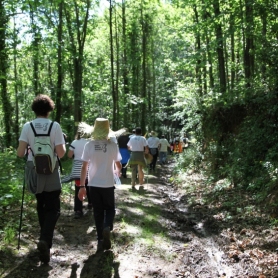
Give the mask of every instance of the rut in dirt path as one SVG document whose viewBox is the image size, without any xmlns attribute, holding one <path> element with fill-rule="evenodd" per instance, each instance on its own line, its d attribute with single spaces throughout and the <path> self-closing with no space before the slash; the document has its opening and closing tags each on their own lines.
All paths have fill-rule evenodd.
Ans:
<svg viewBox="0 0 278 278">
<path fill-rule="evenodd" d="M 49 265 L 40 265 L 37 255 L 36 244 L 37 229 L 30 223 L 28 227 L 23 233 L 23 247 L 16 258 L 5 258 L 6 260 L 13 259 L 16 264 L 7 268 L 3 277 L 15 278 L 23 277 L 42 278 L 46 277 L 79 278 L 109 278 L 113 277 L 130 278 L 143 278 L 154 277 L 158 278 L 187 277 L 248 277 L 240 265 L 231 263 L 214 239 L 219 236 L 217 233 L 213 234 L 206 229 L 207 223 L 207 216 L 190 210 L 187 205 L 186 197 L 179 192 L 175 185 L 168 182 L 171 175 L 173 164 L 170 164 L 166 167 L 159 167 L 156 173 L 150 173 L 145 178 L 146 183 L 143 190 L 136 186 L 136 190 L 131 190 L 130 179 L 122 179 L 122 185 L 115 191 L 117 204 L 114 230 L 112 234 L 112 249 L 102 253 L 96 253 L 96 233 L 91 210 L 87 210 L 83 218 L 77 220 L 73 218 L 72 209 L 73 205 L 71 196 L 65 196 L 63 201 L 64 207 L 56 228 L 51 260 Z"/>
</svg>

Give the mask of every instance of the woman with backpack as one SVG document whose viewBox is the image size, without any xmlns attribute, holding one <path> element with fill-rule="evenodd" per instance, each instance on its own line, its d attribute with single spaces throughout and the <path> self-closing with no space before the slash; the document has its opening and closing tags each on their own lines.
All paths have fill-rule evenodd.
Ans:
<svg viewBox="0 0 278 278">
<path fill-rule="evenodd" d="M 59 168 L 57 157 L 62 158 L 66 152 L 64 135 L 58 122 L 53 122 L 49 119 L 50 113 L 54 110 L 55 106 L 54 102 L 49 96 L 40 94 L 36 96 L 30 108 L 34 111 L 36 117 L 32 122 L 34 130 L 32 128 L 30 122 L 25 123 L 21 132 L 17 154 L 20 157 L 24 157 L 27 151 L 28 151 L 28 156 L 25 168 L 25 176 L 27 187 L 35 196 L 37 201 L 37 211 L 40 228 L 40 234 L 37 246 L 40 253 L 39 258 L 41 262 L 46 263 L 50 262 L 50 250 L 52 246 L 53 235 L 56 223 L 60 215 L 60 202 L 61 186 Z M 49 174 L 38 173 L 34 163 L 34 157 L 35 151 L 34 147 L 36 138 L 42 138 L 49 135 L 54 157 L 54 170 Z M 30 147 L 30 151 L 27 150 L 28 145 Z M 50 131 L 51 124 L 52 126 Z"/>
</svg>

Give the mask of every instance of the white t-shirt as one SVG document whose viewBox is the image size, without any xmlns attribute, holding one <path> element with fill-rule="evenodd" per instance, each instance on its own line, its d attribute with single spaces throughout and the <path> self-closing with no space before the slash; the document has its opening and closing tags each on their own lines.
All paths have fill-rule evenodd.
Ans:
<svg viewBox="0 0 278 278">
<path fill-rule="evenodd" d="M 106 140 L 93 140 L 88 142 L 85 146 L 84 151 L 82 156 L 82 160 L 89 162 L 88 179 L 88 186 L 100 187 L 104 188 L 113 187 L 114 185 L 114 162 L 121 161 L 122 158 L 119 151 L 117 144 L 114 142 Z"/>
<path fill-rule="evenodd" d="M 65 142 L 62 130 L 59 124 L 60 123 L 54 122 L 51 131 L 50 135 L 50 139 L 52 146 L 53 150 L 56 145 L 66 144 L 65 143 Z M 19 140 L 19 141 L 23 141 L 30 145 L 31 149 L 32 149 L 34 145 L 34 140 L 35 136 L 30 124 L 30 122 L 28 122 L 24 124 Z M 34 127 L 37 134 L 47 134 L 49 129 L 49 127 L 52 121 L 47 118 L 36 118 L 36 119 L 32 121 L 32 123 Z M 28 157 L 28 161 L 33 161 L 33 157 L 32 152 L 29 152 Z"/>
<path fill-rule="evenodd" d="M 151 136 L 152 137 L 149 137 L 147 141 L 149 149 L 150 148 L 158 148 L 158 147 L 160 143 L 159 138 Z"/>
<path fill-rule="evenodd" d="M 69 148 L 71 150 L 74 152 L 74 160 L 81 160 L 82 155 L 84 150 L 85 144 L 90 140 L 82 138 L 78 140 L 74 140 L 71 144 Z"/>
<path fill-rule="evenodd" d="M 160 150 L 162 152 L 167 152 L 167 147 L 170 147 L 170 145 L 166 138 L 163 138 L 159 140 L 161 145 Z"/>
<path fill-rule="evenodd" d="M 131 137 L 128 143 L 127 144 L 128 147 L 130 147 L 131 151 L 144 151 L 144 147 L 146 147 L 148 145 L 146 139 L 142 136 L 138 135 L 134 135 L 136 136 Z"/>
</svg>

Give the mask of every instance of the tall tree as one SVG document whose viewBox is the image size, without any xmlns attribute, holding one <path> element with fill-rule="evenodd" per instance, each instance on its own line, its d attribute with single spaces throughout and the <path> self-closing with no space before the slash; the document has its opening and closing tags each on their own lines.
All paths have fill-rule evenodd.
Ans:
<svg viewBox="0 0 278 278">
<path fill-rule="evenodd" d="M 8 94 L 7 76 L 8 70 L 8 61 L 9 59 L 8 54 L 8 50 L 6 46 L 7 34 L 7 25 L 9 18 L 6 12 L 5 1 L 0 0 L 0 87 L 1 93 L 2 107 L 4 114 L 5 138 L 4 136 L 5 146 L 7 147 L 11 146 L 11 129 L 12 123 L 11 125 L 12 108 Z"/>
<path fill-rule="evenodd" d="M 82 119 L 82 100 L 83 78 L 83 72 L 84 52 L 89 16 L 89 12 L 91 5 L 91 0 L 86 0 L 83 7 L 83 2 L 81 2 L 74 0 L 72 7 L 69 2 L 64 7 L 65 14 L 67 25 L 66 23 L 69 37 L 69 47 L 71 51 L 71 57 L 73 69 L 73 84 L 74 106 L 74 112 L 75 132 L 78 124 Z"/>
</svg>

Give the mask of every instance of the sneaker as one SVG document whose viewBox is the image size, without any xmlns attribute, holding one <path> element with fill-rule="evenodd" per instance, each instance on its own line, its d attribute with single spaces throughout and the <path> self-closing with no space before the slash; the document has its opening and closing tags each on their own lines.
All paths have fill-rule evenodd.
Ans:
<svg viewBox="0 0 278 278">
<path fill-rule="evenodd" d="M 40 261 L 46 264 L 49 263 L 50 259 L 50 249 L 46 241 L 42 240 L 40 240 L 37 245 L 37 247 L 40 253 L 39 257 Z"/>
<path fill-rule="evenodd" d="M 83 217 L 83 212 L 77 211 L 76 210 L 74 217 L 74 219 L 79 219 Z"/>
<path fill-rule="evenodd" d="M 102 240 L 98 240 L 97 248 L 97 252 L 102 252 L 103 250 L 103 241 Z"/>
<path fill-rule="evenodd" d="M 109 227 L 105 227 L 103 230 L 103 248 L 104 250 L 108 250 L 111 249 L 110 231 L 110 227 L 108 226 Z"/>
</svg>

